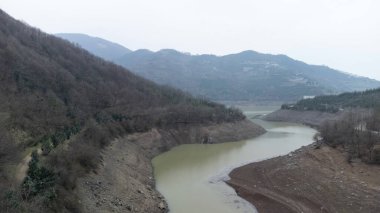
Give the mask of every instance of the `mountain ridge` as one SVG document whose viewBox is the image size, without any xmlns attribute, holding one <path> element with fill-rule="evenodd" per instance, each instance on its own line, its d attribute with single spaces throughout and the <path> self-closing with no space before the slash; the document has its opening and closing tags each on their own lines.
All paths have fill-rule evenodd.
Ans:
<svg viewBox="0 0 380 213">
<path fill-rule="evenodd" d="M 200 55 L 187 55 L 177 51 L 163 51 L 138 53 L 132 52 L 117 60 L 116 63 L 129 68 L 139 74 L 161 84 L 167 84 L 184 90 L 196 95 L 206 96 L 214 100 L 233 100 L 238 101 L 242 100 L 261 101 L 292 101 L 300 99 L 304 96 L 308 96 L 328 94 L 336 94 L 341 92 L 363 90 L 379 87 L 380 83 L 375 80 L 364 77 L 352 76 L 340 71 L 334 70 L 326 66 L 310 65 L 303 62 L 292 59 L 284 55 L 261 54 L 254 51 L 244 51 L 240 53 L 220 56 L 206 54 Z"/>
<path fill-rule="evenodd" d="M 248 50 L 238 53 L 220 56 L 209 54 L 201 54 L 193 55 L 173 49 L 163 49 L 155 52 L 145 49 L 138 49 L 111 60 L 148 79 L 160 84 L 173 86 L 195 95 L 209 98 L 213 100 L 220 101 L 291 102 L 301 99 L 305 96 L 311 96 L 335 94 L 343 92 L 360 91 L 380 87 L 380 82 L 370 78 L 357 76 L 333 69 L 323 65 L 311 65 L 282 54 L 263 54 L 252 50 Z"/>
<path fill-rule="evenodd" d="M 120 56 L 128 53 L 132 51 L 125 47 L 119 44 L 97 37 L 90 36 L 85 34 L 75 33 L 56 33 L 58 34 L 54 34 L 59 37 L 70 41 L 73 43 L 78 45 L 87 50 L 93 54 L 107 60 L 111 60 Z"/>
</svg>

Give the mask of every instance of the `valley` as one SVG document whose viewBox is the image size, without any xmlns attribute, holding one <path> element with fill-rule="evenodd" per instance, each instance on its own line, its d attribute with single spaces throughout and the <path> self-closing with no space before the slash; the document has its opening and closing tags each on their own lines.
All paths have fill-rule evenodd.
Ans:
<svg viewBox="0 0 380 213">
<path fill-rule="evenodd" d="M 13 213 L 106 213 L 110 212 L 171 213 L 335 213 L 380 213 L 380 81 L 365 76 L 380 79 L 376 72 L 377 51 L 372 36 L 377 35 L 378 23 L 370 32 L 377 9 L 366 22 L 354 22 L 367 14 L 336 21 L 326 20 L 326 14 L 343 14 L 335 12 L 351 2 L 341 2 L 323 13 L 324 4 L 304 7 L 306 14 L 298 8 L 299 2 L 288 2 L 276 11 L 279 1 L 265 6 L 265 15 L 240 3 L 230 2 L 226 11 L 219 9 L 227 2 L 220 1 L 211 5 L 207 1 L 171 2 L 119 1 L 75 2 L 68 8 L 70 0 L 63 2 L 24 2 L 4 0 L 0 2 L 0 21 L 0 212 Z M 323 19 L 325 25 L 340 23 L 338 27 L 320 29 L 316 23 Z M 352 30 L 345 33 L 342 23 L 347 19 Z M 325 61 L 356 74 L 323 65 Z M 263 4 L 270 1 L 249 1 L 249 4 Z M 192 53 L 180 51 L 186 45 Z M 376 7 L 356 11 L 358 4 L 354 12 L 369 11 Z M 315 9 L 317 19 L 310 20 Z M 294 58 L 301 58 L 313 63 L 307 63 Z M 360 23 L 358 30 L 353 26 Z M 175 15 L 176 9 L 182 12 Z"/>
<path fill-rule="evenodd" d="M 120 168 L 125 172 L 135 169 L 133 176 L 126 176 L 128 182 L 137 186 L 145 185 L 153 182 L 145 175 L 150 173 L 150 158 L 179 144 L 207 142 L 212 135 L 213 142 L 222 142 L 246 139 L 262 134 L 264 129 L 248 121 L 241 111 L 204 99 L 196 98 L 177 89 L 158 85 L 134 74 L 119 66 L 101 59 L 66 41 L 24 24 L 0 10 L 0 114 L 1 118 L 0 133 L 0 208 L 8 212 L 87 212 L 101 204 L 94 197 L 88 202 L 83 201 L 92 195 L 96 197 L 100 193 L 94 190 L 100 186 L 79 182 L 84 178 L 99 177 L 95 175 L 104 171 L 108 181 L 119 177 L 110 175 L 118 170 L 116 159 L 112 156 L 108 158 L 102 154 L 115 143 L 125 147 L 126 154 L 120 151 L 119 155 L 129 154 L 138 156 L 139 161 L 144 160 L 148 164 L 140 170 L 133 168 L 135 158 L 126 158 L 128 162 Z M 120 144 L 116 140 L 136 134 L 148 133 L 153 130 L 162 131 L 158 138 L 164 138 L 160 145 L 155 139 L 150 145 L 144 140 L 134 145 Z M 144 205 L 140 200 L 131 200 L 125 196 L 129 205 L 142 209 Z M 117 168 L 103 167 L 106 159 Z M 106 212 L 113 210 L 108 201 L 104 207 Z M 20 174 L 21 180 L 15 179 L 14 174 Z M 154 206 L 154 211 L 161 212 L 160 208 Z M 152 185 L 153 194 L 158 194 Z M 116 190 L 121 186 L 115 183 Z"/>
<path fill-rule="evenodd" d="M 246 212 L 256 212 L 255 208 L 237 196 L 231 188 L 226 185 L 224 181 L 228 180 L 228 173 L 233 169 L 237 167 L 251 162 L 255 162 L 281 155 L 285 155 L 294 150 L 312 143 L 312 138 L 316 131 L 306 126 L 290 123 L 268 122 L 262 120 L 252 119 L 252 121 L 264 127 L 268 132 L 258 137 L 236 142 L 217 144 L 205 144 L 183 145 L 174 148 L 168 152 L 162 154 L 153 159 L 154 174 L 157 188 L 168 201 L 168 206 L 171 212 L 181 213 L 202 212 L 219 212 L 223 213 Z M 247 117 L 255 117 L 265 111 L 264 107 L 256 108 L 250 107 L 250 111 L 245 111 Z"/>
</svg>

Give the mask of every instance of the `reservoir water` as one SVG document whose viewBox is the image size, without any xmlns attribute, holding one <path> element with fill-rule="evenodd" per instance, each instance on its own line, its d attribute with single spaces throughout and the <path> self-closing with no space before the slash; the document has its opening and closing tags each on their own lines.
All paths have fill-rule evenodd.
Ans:
<svg viewBox="0 0 380 213">
<path fill-rule="evenodd" d="M 271 122 L 255 119 L 259 114 L 265 114 L 272 110 L 258 109 L 244 109 L 247 116 L 254 122 L 264 127 L 268 132 L 261 136 L 252 139 L 236 142 L 217 144 L 195 144 L 178 146 L 165 153 L 162 154 L 153 159 L 154 173 L 157 189 L 162 193 L 169 205 L 170 213 L 237 213 L 256 212 L 255 208 L 250 204 L 236 195 L 235 191 L 223 182 L 228 178 L 228 174 L 232 169 L 248 163 L 255 162 L 281 155 L 284 155 L 305 145 L 312 143 L 312 138 L 316 131 L 314 129 L 298 124 L 279 122 Z"/>
</svg>

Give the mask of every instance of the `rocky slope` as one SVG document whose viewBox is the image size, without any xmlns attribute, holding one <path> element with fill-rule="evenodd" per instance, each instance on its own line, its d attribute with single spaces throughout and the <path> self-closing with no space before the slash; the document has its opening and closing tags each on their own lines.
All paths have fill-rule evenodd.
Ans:
<svg viewBox="0 0 380 213">
<path fill-rule="evenodd" d="M 264 133 L 265 130 L 249 121 L 244 121 L 207 126 L 183 126 L 170 130 L 154 129 L 145 133 L 138 133 L 117 139 L 103 152 L 103 162 L 99 169 L 83 178 L 79 180 L 78 188 L 76 191 L 83 207 L 86 212 L 165 212 L 168 210 L 164 199 L 155 189 L 151 159 L 157 155 L 177 145 L 195 143 L 215 143 L 236 141 L 254 137 Z"/>
</svg>

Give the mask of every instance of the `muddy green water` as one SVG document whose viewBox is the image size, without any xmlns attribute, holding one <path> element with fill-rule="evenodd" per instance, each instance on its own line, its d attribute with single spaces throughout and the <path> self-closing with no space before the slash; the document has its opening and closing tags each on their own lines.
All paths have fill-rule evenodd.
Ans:
<svg viewBox="0 0 380 213">
<path fill-rule="evenodd" d="M 254 206 L 237 196 L 233 189 L 224 183 L 224 180 L 228 179 L 228 174 L 232 169 L 245 164 L 270 158 L 288 153 L 312 142 L 312 137 L 315 133 L 314 129 L 298 124 L 263 121 L 255 118 L 260 114 L 265 114 L 271 111 L 271 109 L 256 109 L 248 110 L 244 109 L 248 118 L 267 129 L 268 133 L 253 139 L 236 142 L 209 145 L 203 144 L 182 145 L 160 155 L 153 159 L 154 173 L 156 181 L 156 187 L 163 195 L 167 201 L 171 213 L 225 213 L 256 212 Z"/>
</svg>

